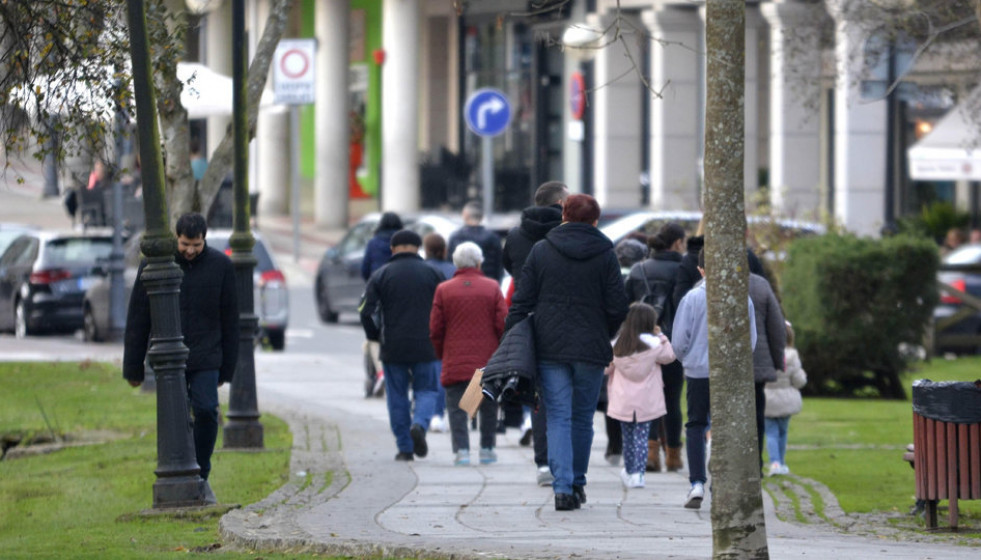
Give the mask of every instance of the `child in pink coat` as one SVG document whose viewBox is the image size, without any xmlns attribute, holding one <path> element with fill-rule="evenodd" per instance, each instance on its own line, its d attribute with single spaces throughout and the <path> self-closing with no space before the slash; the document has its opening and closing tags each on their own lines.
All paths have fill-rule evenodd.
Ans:
<svg viewBox="0 0 981 560">
<path fill-rule="evenodd" d="M 672 363 L 676 358 L 668 338 L 656 326 L 657 314 L 653 307 L 640 301 L 631 305 L 613 347 L 614 359 L 605 371 L 609 375 L 607 416 L 620 421 L 622 432 L 624 467 L 620 474 L 623 485 L 627 488 L 643 488 L 645 484 L 644 477 L 647 453 L 647 442 L 651 421 L 666 414 L 662 375 L 660 364 Z"/>
</svg>

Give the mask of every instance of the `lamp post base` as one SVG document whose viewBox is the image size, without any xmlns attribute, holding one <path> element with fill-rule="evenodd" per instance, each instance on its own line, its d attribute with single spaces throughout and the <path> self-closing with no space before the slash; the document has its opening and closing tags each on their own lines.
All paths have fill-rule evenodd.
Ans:
<svg viewBox="0 0 981 560">
<path fill-rule="evenodd" d="M 153 484 L 153 507 L 157 509 L 215 505 L 217 501 L 207 481 L 196 474 L 178 477 L 160 478 Z"/>
<path fill-rule="evenodd" d="M 228 422 L 223 429 L 223 448 L 228 449 L 259 448 L 263 448 L 263 427 L 257 418 L 245 419 L 240 419 L 230 418 Z"/>
</svg>

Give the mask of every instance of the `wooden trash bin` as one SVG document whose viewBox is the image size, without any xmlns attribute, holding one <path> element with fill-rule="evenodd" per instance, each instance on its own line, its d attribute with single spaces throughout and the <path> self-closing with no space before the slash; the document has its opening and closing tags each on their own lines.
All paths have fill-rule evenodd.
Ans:
<svg viewBox="0 0 981 560">
<path fill-rule="evenodd" d="M 925 501 L 926 524 L 930 528 L 937 528 L 937 506 L 939 500 L 948 499 L 950 528 L 955 531 L 958 526 L 958 500 L 981 499 L 981 382 L 934 382 L 927 380 L 917 380 L 913 385 L 914 467 L 917 498 Z"/>
</svg>

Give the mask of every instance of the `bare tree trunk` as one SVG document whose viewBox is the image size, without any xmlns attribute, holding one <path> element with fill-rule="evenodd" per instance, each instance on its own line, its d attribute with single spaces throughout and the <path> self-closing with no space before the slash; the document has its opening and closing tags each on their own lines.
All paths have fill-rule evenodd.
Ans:
<svg viewBox="0 0 981 560">
<path fill-rule="evenodd" d="M 276 47 L 284 31 L 294 0 L 276 0 L 271 8 L 269 17 L 248 72 L 248 139 L 254 138 L 261 95 L 266 83 L 269 70 Z M 200 182 L 197 194 L 200 200 L 202 212 L 206 212 L 217 194 L 223 180 L 232 168 L 234 160 L 234 136 L 230 126 L 223 139 L 212 154 L 207 170 Z M 180 204 L 185 204 L 189 201 L 181 199 Z"/>
<path fill-rule="evenodd" d="M 709 352 L 713 445 L 709 468 L 712 478 L 711 516 L 713 531 L 713 559 L 767 559 L 768 553 L 761 490 L 757 439 L 748 299 L 748 265 L 745 244 L 746 218 L 743 192 L 745 52 L 745 4 L 743 0 L 708 0 L 706 4 L 707 92 L 705 143 L 706 272 L 709 333 Z"/>
</svg>

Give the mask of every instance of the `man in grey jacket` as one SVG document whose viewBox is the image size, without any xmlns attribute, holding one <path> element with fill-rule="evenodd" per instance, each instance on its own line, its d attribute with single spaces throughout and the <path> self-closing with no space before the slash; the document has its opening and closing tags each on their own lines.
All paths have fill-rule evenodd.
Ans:
<svg viewBox="0 0 981 560">
<path fill-rule="evenodd" d="M 686 447 L 691 487 L 686 498 L 685 508 L 699 509 L 704 496 L 704 485 L 707 480 L 705 452 L 705 431 L 708 425 L 710 410 L 708 325 L 704 254 L 704 248 L 698 255 L 698 270 L 703 278 L 681 299 L 674 318 L 672 345 L 676 355 L 684 367 L 687 386 L 687 399 L 688 421 L 685 425 L 686 431 Z M 755 349 L 757 341 L 757 331 L 753 299 L 748 298 L 751 346 Z"/>
</svg>

